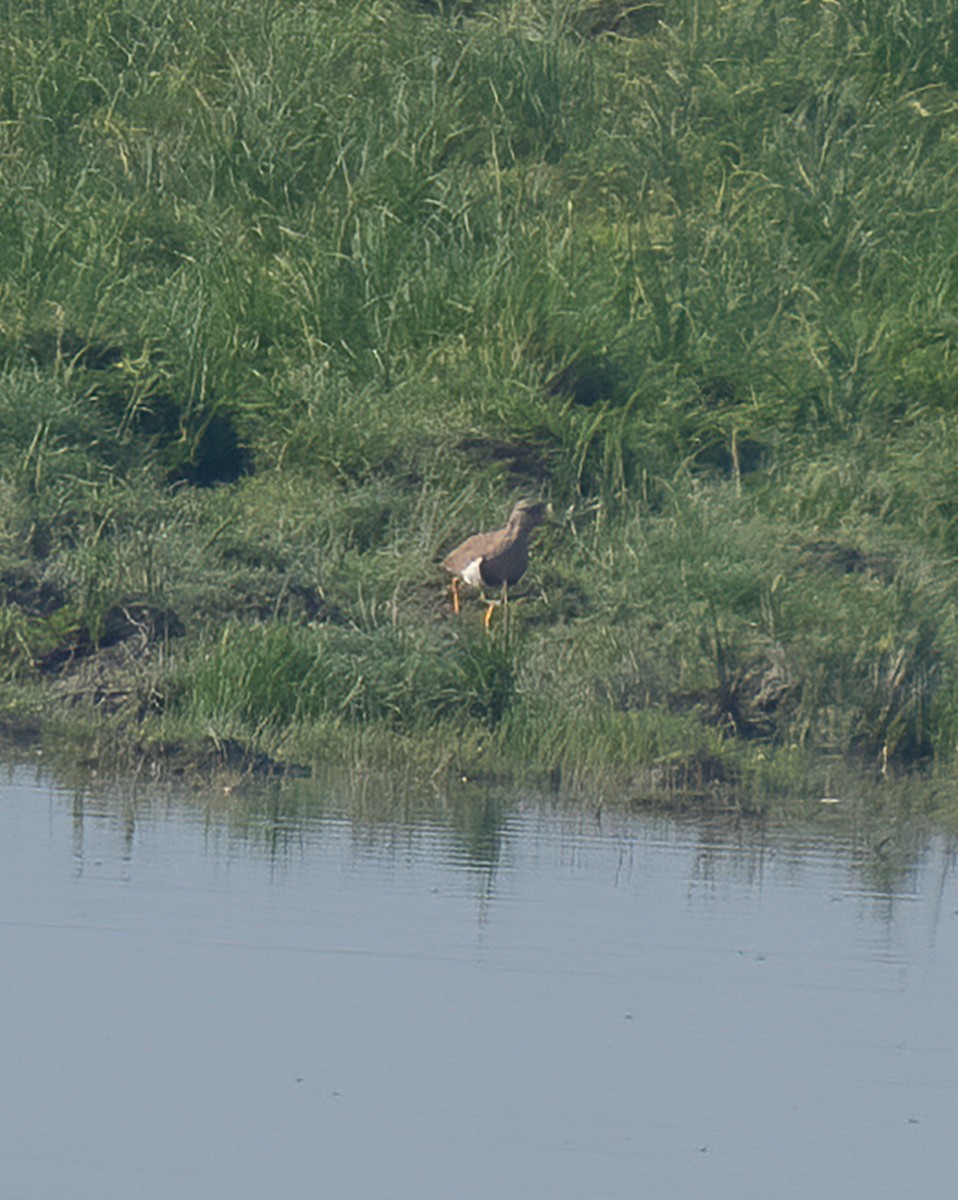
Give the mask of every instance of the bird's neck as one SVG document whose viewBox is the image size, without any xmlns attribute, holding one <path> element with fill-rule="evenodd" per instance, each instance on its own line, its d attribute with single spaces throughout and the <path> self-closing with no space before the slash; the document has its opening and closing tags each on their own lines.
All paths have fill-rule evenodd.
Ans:
<svg viewBox="0 0 958 1200">
<path fill-rule="evenodd" d="M 505 536 L 505 540 L 508 545 L 513 545 L 526 543 L 534 530 L 535 526 L 517 519 L 508 523 L 504 531 Z"/>
</svg>

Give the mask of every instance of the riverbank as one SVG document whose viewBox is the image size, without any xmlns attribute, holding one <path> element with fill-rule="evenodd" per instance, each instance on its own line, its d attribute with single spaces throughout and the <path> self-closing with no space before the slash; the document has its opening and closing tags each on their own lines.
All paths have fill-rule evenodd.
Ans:
<svg viewBox="0 0 958 1200">
<path fill-rule="evenodd" d="M 774 788 L 846 755 L 871 772 L 951 771 L 958 742 L 958 575 L 955 533 L 954 211 L 949 184 L 958 161 L 951 8 L 930 1 L 917 7 L 664 4 L 634 20 L 600 4 L 357 5 L 91 3 L 55 19 L 38 6 L 7 14 L 3 61 L 0 262 L 0 717 L 110 754 L 202 756 L 235 746 L 254 764 L 414 760 L 434 770 L 599 773 L 700 796 L 749 783 Z M 556 517 L 538 533 L 528 574 L 488 636 L 475 603 L 453 618 L 438 561 L 468 533 L 498 526 L 519 494 L 550 497 Z"/>
</svg>

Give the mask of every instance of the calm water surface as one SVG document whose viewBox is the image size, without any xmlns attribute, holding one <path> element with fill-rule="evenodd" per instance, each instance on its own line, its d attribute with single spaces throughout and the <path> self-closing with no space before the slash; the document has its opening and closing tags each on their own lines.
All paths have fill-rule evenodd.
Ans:
<svg viewBox="0 0 958 1200">
<path fill-rule="evenodd" d="M 11 1200 L 254 1200 L 273 1197 L 373 1200 L 830 1199 L 955 1196 L 958 1149 L 958 895 L 953 844 L 932 835 L 889 868 L 881 854 L 867 854 L 834 813 L 794 826 L 604 814 L 477 792 L 420 805 L 317 793 L 318 784 L 252 798 L 69 792 L 35 774 L 11 770 L 0 781 L 0 1195 Z"/>
</svg>

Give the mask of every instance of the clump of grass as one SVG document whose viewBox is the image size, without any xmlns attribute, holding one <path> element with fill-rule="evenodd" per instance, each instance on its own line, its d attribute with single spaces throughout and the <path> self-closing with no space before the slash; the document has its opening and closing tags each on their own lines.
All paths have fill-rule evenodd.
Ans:
<svg viewBox="0 0 958 1200">
<path fill-rule="evenodd" d="M 3 671 L 6 678 L 15 678 L 27 672 L 34 664 L 31 633 L 27 619 L 19 609 L 9 605 L 2 605 L 0 609 L 0 661 L 3 665 Z"/>
<path fill-rule="evenodd" d="M 502 638 L 486 638 L 467 631 L 451 639 L 433 631 L 404 629 L 389 624 L 365 631 L 328 625 L 308 627 L 230 623 L 213 639 L 207 639 L 190 654 L 171 684 L 174 709 L 200 727 L 218 730 L 218 734 L 277 738 L 287 726 L 378 725 L 411 736 L 439 723 L 455 732 L 473 722 L 492 728 L 500 722 L 514 697 L 515 649 Z"/>
</svg>

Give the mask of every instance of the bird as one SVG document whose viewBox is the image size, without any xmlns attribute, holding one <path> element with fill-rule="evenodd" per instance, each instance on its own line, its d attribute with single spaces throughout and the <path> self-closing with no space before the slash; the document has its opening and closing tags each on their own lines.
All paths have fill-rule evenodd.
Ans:
<svg viewBox="0 0 958 1200">
<path fill-rule="evenodd" d="M 514 506 L 504 527 L 495 531 L 478 533 L 468 538 L 449 553 L 443 561 L 443 567 L 452 577 L 451 586 L 453 610 L 457 615 L 460 611 L 459 582 L 484 591 L 485 587 L 501 589 L 504 604 L 508 602 L 508 588 L 520 580 L 528 565 L 530 539 L 533 532 L 548 516 L 548 505 L 542 501 L 521 498 Z M 489 629 L 494 603 L 488 602 L 483 624 Z"/>
</svg>

